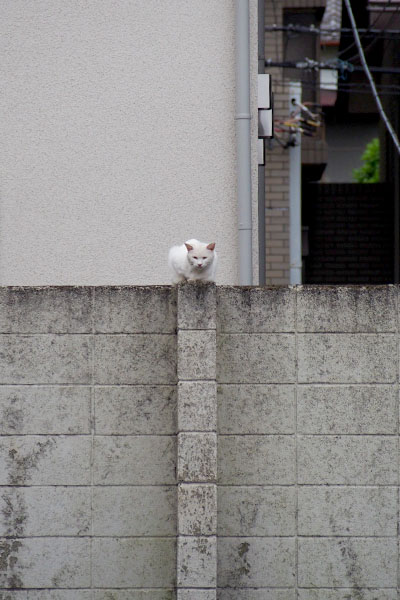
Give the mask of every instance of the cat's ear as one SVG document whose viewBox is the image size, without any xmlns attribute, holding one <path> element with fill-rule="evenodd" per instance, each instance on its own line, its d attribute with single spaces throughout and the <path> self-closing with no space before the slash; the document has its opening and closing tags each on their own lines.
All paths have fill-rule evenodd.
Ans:
<svg viewBox="0 0 400 600">
<path fill-rule="evenodd" d="M 185 245 L 188 251 L 189 251 L 193 250 L 193 246 L 189 245 L 191 244 L 185 243 Z"/>
<path fill-rule="evenodd" d="M 216 244 L 215 243 L 211 243 L 207 245 L 207 249 L 211 250 L 212 252 L 214 249 Z"/>
</svg>

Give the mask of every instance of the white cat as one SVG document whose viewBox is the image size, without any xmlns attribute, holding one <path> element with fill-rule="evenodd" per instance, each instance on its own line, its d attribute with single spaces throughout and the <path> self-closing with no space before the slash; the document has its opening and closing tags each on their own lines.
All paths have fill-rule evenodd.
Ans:
<svg viewBox="0 0 400 600">
<path fill-rule="evenodd" d="M 216 243 L 203 243 L 195 239 L 191 239 L 179 246 L 174 246 L 169 250 L 168 261 L 170 267 L 173 273 L 173 284 L 187 280 L 192 280 L 215 281 L 215 274 L 217 262 L 217 255 L 214 249 Z"/>
</svg>

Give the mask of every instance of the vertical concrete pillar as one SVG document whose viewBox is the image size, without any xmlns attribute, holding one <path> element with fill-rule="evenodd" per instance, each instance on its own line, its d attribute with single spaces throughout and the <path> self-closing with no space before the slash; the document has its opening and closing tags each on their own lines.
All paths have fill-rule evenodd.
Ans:
<svg viewBox="0 0 400 600">
<path fill-rule="evenodd" d="M 188 283 L 178 285 L 178 454 L 177 458 L 178 504 L 177 585 L 177 600 L 215 600 L 217 580 L 217 485 L 217 457 L 216 350 L 216 290 L 214 284 Z"/>
</svg>

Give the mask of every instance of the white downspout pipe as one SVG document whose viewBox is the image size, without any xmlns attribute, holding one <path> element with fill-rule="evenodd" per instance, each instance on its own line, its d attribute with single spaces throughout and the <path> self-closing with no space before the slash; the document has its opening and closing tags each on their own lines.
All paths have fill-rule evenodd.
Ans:
<svg viewBox="0 0 400 600">
<path fill-rule="evenodd" d="M 252 285 L 253 280 L 252 265 L 252 209 L 251 186 L 251 130 L 250 97 L 250 27 L 249 0 L 235 0 L 236 22 L 236 139 L 237 161 L 237 178 L 239 253 L 239 285 Z"/>
<path fill-rule="evenodd" d="M 258 250 L 259 272 L 259 285 L 265 285 L 266 271 L 266 248 L 265 244 L 266 240 L 265 221 L 265 206 L 266 202 L 265 195 L 265 165 L 258 165 Z M 265 74 L 265 0 L 258 0 L 258 74 Z"/>
</svg>

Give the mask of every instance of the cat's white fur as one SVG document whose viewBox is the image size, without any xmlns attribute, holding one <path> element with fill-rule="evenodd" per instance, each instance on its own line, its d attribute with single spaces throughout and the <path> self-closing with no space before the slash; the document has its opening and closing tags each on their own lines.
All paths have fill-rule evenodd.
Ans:
<svg viewBox="0 0 400 600">
<path fill-rule="evenodd" d="M 191 239 L 179 246 L 173 246 L 169 251 L 168 262 L 173 274 L 173 283 L 178 283 L 187 280 L 192 280 L 215 281 L 215 275 L 217 263 L 217 255 L 214 249 L 216 243 L 204 243 L 195 239 Z"/>
</svg>

